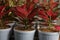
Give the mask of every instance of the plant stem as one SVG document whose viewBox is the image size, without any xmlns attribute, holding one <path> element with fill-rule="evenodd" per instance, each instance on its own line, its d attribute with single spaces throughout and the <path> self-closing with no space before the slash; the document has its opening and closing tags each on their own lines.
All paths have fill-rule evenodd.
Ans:
<svg viewBox="0 0 60 40">
<path fill-rule="evenodd" d="M 0 20 L 0 27 L 2 28 L 3 27 L 3 23 L 1 19 Z"/>
<path fill-rule="evenodd" d="M 50 18 L 48 22 L 49 28 L 48 26 L 49 30 L 52 26 L 52 24 L 51 17 L 48 18 Z"/>
<path fill-rule="evenodd" d="M 28 27 L 27 21 L 29 20 L 25 19 L 24 21 L 25 27 L 23 28 L 27 29 Z"/>
</svg>

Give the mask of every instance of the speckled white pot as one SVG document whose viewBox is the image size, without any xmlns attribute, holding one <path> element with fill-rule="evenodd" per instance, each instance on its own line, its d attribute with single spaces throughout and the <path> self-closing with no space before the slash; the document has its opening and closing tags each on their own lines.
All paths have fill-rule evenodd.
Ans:
<svg viewBox="0 0 60 40">
<path fill-rule="evenodd" d="M 9 29 L 0 29 L 0 40 L 9 40 L 9 35 L 11 28 L 7 28 Z"/>
<path fill-rule="evenodd" d="M 26 31 L 14 30 L 15 38 L 15 40 L 33 40 L 34 38 L 35 30 L 30 31 Z"/>
<path fill-rule="evenodd" d="M 38 31 L 39 35 L 38 33 L 39 39 L 40 40 L 59 40 L 59 33 L 57 32 L 44 32 Z"/>
</svg>

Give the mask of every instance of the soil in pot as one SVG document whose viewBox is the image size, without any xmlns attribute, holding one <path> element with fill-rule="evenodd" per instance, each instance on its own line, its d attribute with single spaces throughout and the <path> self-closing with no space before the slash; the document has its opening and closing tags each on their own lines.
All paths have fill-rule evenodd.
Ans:
<svg viewBox="0 0 60 40">
<path fill-rule="evenodd" d="M 0 40 L 9 40 L 10 36 L 10 32 L 11 30 L 10 26 L 6 25 L 1 26 L 0 24 Z"/>
<path fill-rule="evenodd" d="M 55 30 L 57 29 L 53 27 L 47 28 L 49 27 L 43 27 L 45 28 L 40 28 L 38 32 L 39 34 L 39 40 L 59 40 L 59 31 L 57 30 Z"/>
<path fill-rule="evenodd" d="M 5 26 L 0 27 L 0 29 L 6 29 L 11 27 L 7 25 L 3 25 Z"/>
<path fill-rule="evenodd" d="M 26 31 L 31 31 L 35 29 L 31 27 L 28 27 L 26 30 L 25 27 L 20 27 L 18 26 L 14 28 L 17 30 Z"/>
<path fill-rule="evenodd" d="M 57 31 L 55 27 L 47 28 L 48 27 L 44 28 L 40 28 L 39 30 L 41 30 L 43 32 L 59 32 L 58 29 Z"/>
</svg>

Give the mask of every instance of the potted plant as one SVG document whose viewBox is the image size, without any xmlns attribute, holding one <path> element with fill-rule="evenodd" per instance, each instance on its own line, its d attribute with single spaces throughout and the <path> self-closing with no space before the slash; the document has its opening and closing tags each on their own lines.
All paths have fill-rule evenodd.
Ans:
<svg viewBox="0 0 60 40">
<path fill-rule="evenodd" d="M 54 11 L 54 7 L 55 9 L 58 4 L 57 2 L 53 2 L 53 0 L 51 0 L 46 4 L 47 3 L 43 3 L 43 6 L 42 4 L 41 9 L 40 7 L 38 11 L 39 17 L 41 17 L 44 21 L 46 25 L 44 26 L 46 27 L 42 27 L 38 29 L 38 34 L 39 32 L 38 37 L 39 35 L 39 40 L 59 40 L 59 32 L 60 28 L 58 31 L 59 26 L 53 25 L 52 22 L 54 20 L 57 18 L 58 12 L 56 11 Z M 44 2 L 46 2 L 45 0 Z"/>
<path fill-rule="evenodd" d="M 35 19 L 33 19 L 36 14 L 36 9 L 35 7 L 34 9 L 35 5 L 33 1 L 29 1 L 27 0 L 27 3 L 20 6 L 15 6 L 17 7 L 12 8 L 12 11 L 16 14 L 19 19 L 18 18 L 19 22 L 19 26 L 17 26 L 14 28 L 15 40 L 33 40 L 35 32 L 35 28 L 33 28 L 33 26 L 32 21 Z"/>
<path fill-rule="evenodd" d="M 6 22 L 5 19 L 7 19 L 3 17 L 7 14 L 6 7 L 8 6 L 4 5 L 0 5 L 0 40 L 9 40 L 9 34 L 11 29 L 10 26 L 6 25 L 5 22 Z"/>
</svg>

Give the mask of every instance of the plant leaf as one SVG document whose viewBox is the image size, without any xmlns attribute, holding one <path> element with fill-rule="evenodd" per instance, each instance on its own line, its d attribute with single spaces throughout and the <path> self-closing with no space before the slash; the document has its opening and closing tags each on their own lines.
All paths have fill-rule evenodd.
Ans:
<svg viewBox="0 0 60 40">
<path fill-rule="evenodd" d="M 6 6 L 0 6 L 0 18 L 2 18 L 4 16 L 5 12 L 4 13 L 5 7 Z"/>
<path fill-rule="evenodd" d="M 52 2 L 54 3 L 50 3 L 50 7 L 51 9 L 55 8 L 58 4 L 58 2 Z"/>
<path fill-rule="evenodd" d="M 31 12 L 34 8 L 34 3 L 30 3 L 30 5 L 29 5 L 27 10 L 29 14 L 30 12 L 31 14 Z"/>
<path fill-rule="evenodd" d="M 35 10 L 34 8 L 28 16 L 28 20 L 29 19 L 35 18 L 34 17 L 37 13 L 37 8 L 35 8 Z"/>
<path fill-rule="evenodd" d="M 45 20 L 48 20 L 48 15 L 45 14 L 44 10 L 38 10 L 38 15 Z"/>
<path fill-rule="evenodd" d="M 52 20 L 55 20 L 57 18 L 58 14 L 59 13 L 54 12 L 52 16 L 51 17 Z"/>
<path fill-rule="evenodd" d="M 30 0 L 26 0 L 27 3 L 28 1 L 28 3 L 32 1 Z"/>
<path fill-rule="evenodd" d="M 23 16 L 24 15 L 24 17 L 27 17 L 28 13 L 26 10 L 27 9 L 22 8 L 19 6 L 16 7 L 16 8 L 19 13 L 22 14 L 24 14 L 20 16 Z"/>
<path fill-rule="evenodd" d="M 50 16 L 50 18 L 53 14 L 53 12 L 50 8 L 47 12 L 46 10 L 48 16 Z"/>
<path fill-rule="evenodd" d="M 16 8 L 12 8 L 12 10 L 15 14 L 16 15 L 22 18 L 24 18 L 24 15 L 17 11 Z M 22 17 L 22 15 L 23 15 L 23 16 Z"/>
<path fill-rule="evenodd" d="M 21 6 L 21 8 L 26 9 L 26 4 L 25 4 Z"/>
<path fill-rule="evenodd" d="M 60 25 L 57 25 L 55 26 L 56 30 L 60 31 Z"/>
<path fill-rule="evenodd" d="M 38 3 L 38 0 L 31 0 L 35 3 Z"/>
</svg>

